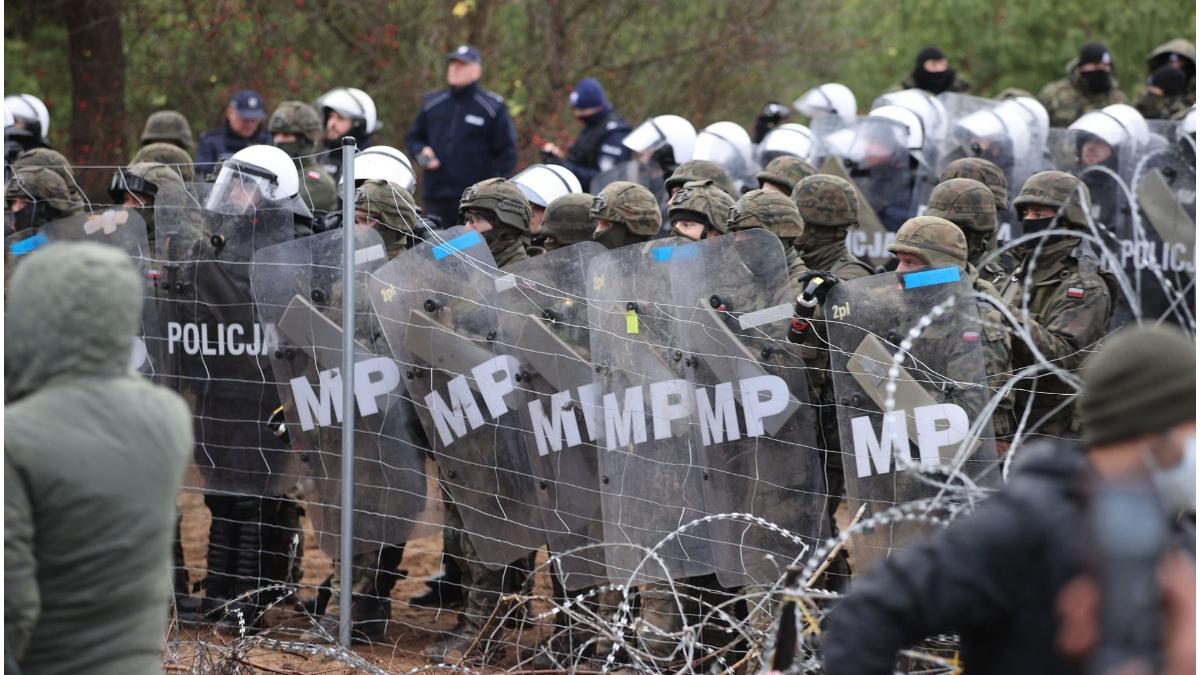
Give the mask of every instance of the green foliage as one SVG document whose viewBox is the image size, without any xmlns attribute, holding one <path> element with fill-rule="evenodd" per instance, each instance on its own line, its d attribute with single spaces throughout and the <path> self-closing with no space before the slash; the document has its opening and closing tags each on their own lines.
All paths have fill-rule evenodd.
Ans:
<svg viewBox="0 0 1200 675">
<path fill-rule="evenodd" d="M 465 0 L 435 4 L 421 0 L 208 0 L 124 0 L 122 20 L 128 139 L 135 139 L 147 114 L 158 108 L 174 108 L 186 113 L 197 133 L 220 124 L 223 101 L 236 89 L 256 88 L 272 105 L 286 99 L 310 100 L 338 85 L 361 87 L 374 97 L 385 125 L 378 141 L 399 145 L 424 93 L 443 86 L 445 52 L 462 41 L 477 43 L 485 55 L 484 85 L 508 98 L 529 161 L 536 157 L 535 140 L 569 141 L 576 129 L 566 102 L 572 83 L 589 74 L 601 80 L 622 113 L 634 123 L 652 114 L 678 113 L 700 125 L 727 118 L 749 125 L 765 100 L 791 101 L 809 87 L 827 81 L 841 81 L 857 92 L 860 108 L 908 74 L 916 52 L 929 43 L 938 45 L 981 95 L 992 95 L 1011 85 L 1033 91 L 1063 75 L 1065 64 L 1087 40 L 1103 40 L 1114 52 L 1123 88 L 1131 94 L 1142 84 L 1146 52 L 1172 37 L 1195 38 L 1195 4 L 1081 0 L 1048 3 L 1031 0 L 808 0 L 802 3 L 768 0 L 754 2 L 666 0 L 651 3 L 634 0 Z M 44 97 L 54 116 L 52 142 L 65 148 L 71 97 L 66 31 L 57 17 L 40 14 L 31 0 L 6 12 L 5 71 L 7 92 L 27 91 Z"/>
</svg>

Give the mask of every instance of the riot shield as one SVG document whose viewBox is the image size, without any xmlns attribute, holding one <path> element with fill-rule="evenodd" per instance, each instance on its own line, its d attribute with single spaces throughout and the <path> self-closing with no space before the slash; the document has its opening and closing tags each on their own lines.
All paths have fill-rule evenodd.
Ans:
<svg viewBox="0 0 1200 675">
<path fill-rule="evenodd" d="M 593 242 L 583 242 L 513 264 L 496 281 L 499 321 L 498 351 L 513 356 L 520 364 L 520 387 L 529 400 L 519 409 L 530 465 L 538 481 L 536 493 L 544 513 L 548 551 L 561 556 L 557 565 L 562 583 L 570 590 L 606 583 L 604 549 L 596 545 L 604 543 L 603 516 L 601 508 L 596 421 L 598 403 L 593 382 L 585 278 L 587 261 L 604 253 L 604 247 Z"/>
<path fill-rule="evenodd" d="M 924 192 L 918 184 L 923 173 L 919 164 L 906 147 L 907 127 L 893 120 L 879 117 L 865 117 L 856 121 L 853 125 L 830 134 L 824 141 L 831 157 L 837 157 L 846 168 L 849 176 L 865 199 L 859 208 L 869 206 L 887 230 L 894 232 L 909 218 L 915 215 L 920 195 Z"/>
<path fill-rule="evenodd" d="M 993 392 L 989 389 L 980 339 L 984 332 L 972 289 L 953 267 L 899 275 L 893 272 L 840 283 L 832 289 L 825 304 L 847 493 L 852 514 L 865 504 L 865 520 L 888 509 L 919 500 L 933 500 L 913 507 L 916 515 L 934 511 L 938 505 L 957 505 L 983 496 L 983 489 L 997 484 L 999 476 L 990 413 Z M 877 525 L 854 536 L 853 551 L 857 571 L 865 571 L 926 529 L 920 520 L 909 517 Z"/>
<path fill-rule="evenodd" d="M 710 514 L 750 514 L 785 529 L 789 536 L 743 519 L 719 518 L 708 524 L 714 570 L 724 588 L 777 581 L 824 537 L 826 486 L 821 452 L 816 443 L 817 409 L 809 403 L 807 376 L 799 348 L 785 339 L 794 300 L 790 293 L 785 254 L 779 239 L 764 229 L 751 229 L 704 240 L 677 250 L 680 261 L 670 265 L 673 304 L 677 307 L 686 371 L 695 396 L 696 414 L 692 423 L 701 432 L 697 453 L 704 467 L 701 479 L 705 506 Z"/>
<path fill-rule="evenodd" d="M 200 477 L 207 492 L 275 496 L 292 488 L 296 481 L 292 454 L 268 428 L 267 421 L 280 404 L 268 358 L 279 344 L 274 326 L 259 320 L 250 285 L 251 262 L 255 249 L 293 239 L 292 215 L 288 210 L 262 208 L 243 215 L 228 215 L 190 208 L 160 208 L 156 205 L 157 246 L 160 252 L 158 329 L 170 372 L 160 372 L 165 382 L 175 388 L 192 404 L 196 444 L 194 458 L 198 471 L 188 475 Z M 177 232 L 187 233 L 183 243 L 172 234 Z"/>
<path fill-rule="evenodd" d="M 495 567 L 506 565 L 545 543 L 543 520 L 519 418 L 525 394 L 518 386 L 519 365 L 512 356 L 494 353 L 498 329 L 496 279 L 505 275 L 498 270 L 480 234 L 459 226 L 437 234 L 445 239 L 422 243 L 404 252 L 373 273 L 369 285 L 370 298 L 394 358 L 399 361 L 404 384 L 417 410 L 436 460 L 441 483 L 461 513 L 466 531 L 484 564 Z"/>
<path fill-rule="evenodd" d="M 93 212 L 83 211 L 47 223 L 38 228 L 16 232 L 6 237 L 6 250 L 12 261 L 19 264 L 20 258 L 47 244 L 58 241 L 86 241 L 109 245 L 124 251 L 139 268 L 144 268 L 146 259 L 151 254 L 148 250 L 146 223 L 136 210 L 117 206 Z"/>
<path fill-rule="evenodd" d="M 699 430 L 694 423 L 695 401 L 688 379 L 692 359 L 685 361 L 678 314 L 671 303 L 670 267 L 698 253 L 685 240 L 673 237 L 612 250 L 591 259 L 588 269 L 588 310 L 597 399 L 595 426 L 600 448 L 599 466 L 608 574 L 615 583 L 642 583 L 707 574 L 713 571 L 708 523 L 699 522 L 678 533 L 684 526 L 709 514 L 704 505 L 703 468 Z"/>
<path fill-rule="evenodd" d="M 635 158 L 617 164 L 609 169 L 598 174 L 592 181 L 590 185 L 590 194 L 598 194 L 606 186 L 613 182 L 622 181 L 634 182 L 648 189 L 653 194 L 660 205 L 664 210 L 668 198 L 665 191 L 665 181 L 668 176 L 656 161 L 640 162 Z"/>
<path fill-rule="evenodd" d="M 953 93 L 943 93 L 938 96 L 949 118 L 949 132 L 942 142 L 937 170 L 938 175 L 954 160 L 966 157 L 980 157 L 994 163 L 1004 172 L 1009 188 L 1010 199 L 1016 196 L 1027 178 L 1041 169 L 1043 165 L 1049 127 L 1045 110 L 1035 101 L 1026 97 L 1000 101 Z"/>
<path fill-rule="evenodd" d="M 271 367 L 287 421 L 289 437 L 300 451 L 298 469 L 315 488 L 304 493 L 320 546 L 331 556 L 339 555 L 342 454 L 342 436 L 346 427 L 340 376 L 342 352 L 342 249 L 345 230 L 340 229 L 257 250 L 251 269 L 251 283 L 261 322 L 276 327 L 280 345 L 270 353 Z M 412 403 L 402 396 L 399 365 L 392 359 L 366 294 L 366 275 L 387 260 L 382 240 L 375 230 L 356 228 L 355 408 L 353 417 L 354 453 L 354 546 L 356 553 L 405 542 L 413 529 L 415 517 L 425 507 L 424 441 Z"/>
</svg>

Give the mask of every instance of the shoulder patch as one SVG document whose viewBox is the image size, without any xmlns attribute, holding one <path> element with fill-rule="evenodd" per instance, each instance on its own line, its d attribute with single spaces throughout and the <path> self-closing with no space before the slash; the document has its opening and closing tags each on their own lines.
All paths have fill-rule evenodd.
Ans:
<svg viewBox="0 0 1200 675">
<path fill-rule="evenodd" d="M 600 147 L 600 152 L 611 155 L 616 156 L 620 156 L 623 152 L 623 146 L 621 147 L 611 145 L 607 144 L 602 144 Z"/>
<path fill-rule="evenodd" d="M 504 103 L 504 98 L 498 94 L 489 90 L 483 90 L 484 94 L 499 103 Z"/>
<path fill-rule="evenodd" d="M 308 170 L 305 176 L 311 180 L 320 180 L 321 176 L 320 173 L 314 170 Z"/>
<path fill-rule="evenodd" d="M 426 111 L 438 105 L 448 99 L 450 95 L 449 91 L 432 92 L 425 100 L 422 105 L 422 110 Z"/>
<path fill-rule="evenodd" d="M 475 94 L 474 99 L 486 112 L 490 118 L 496 118 L 498 114 L 499 108 L 496 101 L 491 100 L 485 95 Z"/>
<path fill-rule="evenodd" d="M 620 127 L 620 123 L 614 120 L 611 120 L 606 124 L 605 129 L 610 131 L 616 129 Z"/>
</svg>

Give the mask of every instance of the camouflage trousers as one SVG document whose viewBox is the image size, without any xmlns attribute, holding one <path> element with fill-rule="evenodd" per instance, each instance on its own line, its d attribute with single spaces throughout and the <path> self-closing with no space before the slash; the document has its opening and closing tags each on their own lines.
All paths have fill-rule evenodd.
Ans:
<svg viewBox="0 0 1200 675">
<path fill-rule="evenodd" d="M 452 501 L 446 500 L 444 543 L 449 558 L 460 570 L 461 582 L 465 595 L 465 605 L 461 615 L 465 634 L 476 635 L 486 627 L 490 630 L 495 629 L 497 620 L 517 618 L 520 611 L 510 603 L 501 606 L 501 596 L 520 593 L 526 585 L 533 567 L 534 553 L 524 556 L 499 569 L 492 569 L 480 562 L 480 557 L 471 539 L 465 532 L 465 526 L 461 514 Z"/>
<path fill-rule="evenodd" d="M 675 653 L 676 658 L 687 658 L 689 654 L 679 649 L 684 639 L 679 635 L 686 627 L 694 627 L 705 621 L 705 628 L 693 638 L 697 648 L 690 656 L 695 657 L 708 650 L 717 649 L 729 643 L 737 633 L 727 633 L 720 629 L 727 624 L 717 618 L 713 608 L 719 606 L 728 614 L 741 618 L 745 618 L 746 610 L 743 600 L 731 605 L 726 603 L 739 593 L 739 589 L 723 589 L 714 574 L 675 580 L 673 593 L 670 585 L 662 582 L 647 584 L 641 587 L 641 619 L 636 623 L 639 642 L 655 656 L 665 658 Z"/>
<path fill-rule="evenodd" d="M 404 571 L 399 569 L 405 548 L 404 544 L 393 546 L 383 546 L 355 555 L 352 560 L 352 598 L 372 598 L 382 600 L 388 599 L 397 582 L 405 576 Z M 340 561 L 335 560 L 332 575 L 330 604 L 336 607 L 339 599 L 340 591 Z"/>
</svg>

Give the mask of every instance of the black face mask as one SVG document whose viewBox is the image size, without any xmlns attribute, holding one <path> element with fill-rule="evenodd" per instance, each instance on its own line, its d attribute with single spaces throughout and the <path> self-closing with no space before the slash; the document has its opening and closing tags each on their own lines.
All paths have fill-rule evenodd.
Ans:
<svg viewBox="0 0 1200 675">
<path fill-rule="evenodd" d="M 624 226 L 617 224 L 612 224 L 609 229 L 603 232 L 594 231 L 592 237 L 594 241 L 601 244 L 610 250 L 622 247 L 629 243 L 628 238 L 628 232 Z"/>
<path fill-rule="evenodd" d="M 304 155 L 309 153 L 311 144 L 304 140 L 298 140 L 285 143 L 276 143 L 275 146 L 288 154 L 291 158 L 296 159 Z"/>
<path fill-rule="evenodd" d="M 1035 218 L 1026 218 L 1022 220 L 1022 232 L 1026 235 L 1039 233 L 1051 229 L 1055 229 L 1060 226 L 1056 222 L 1056 217 Z M 1028 249 L 1032 249 L 1037 247 L 1040 241 L 1046 246 L 1053 244 L 1063 239 L 1063 235 L 1052 235 L 1038 239 L 1026 241 L 1023 245 Z"/>
<path fill-rule="evenodd" d="M 928 91 L 934 94 L 938 94 L 947 90 L 955 79 L 955 70 L 950 69 L 940 72 L 931 72 L 927 71 L 923 68 L 916 68 L 913 72 L 913 76 L 914 82 L 918 88 Z"/>
<path fill-rule="evenodd" d="M 1091 94 L 1100 94 L 1108 92 L 1111 88 L 1111 75 L 1108 71 L 1102 70 L 1093 70 L 1095 71 L 1081 72 L 1080 76 L 1085 92 Z"/>
</svg>

